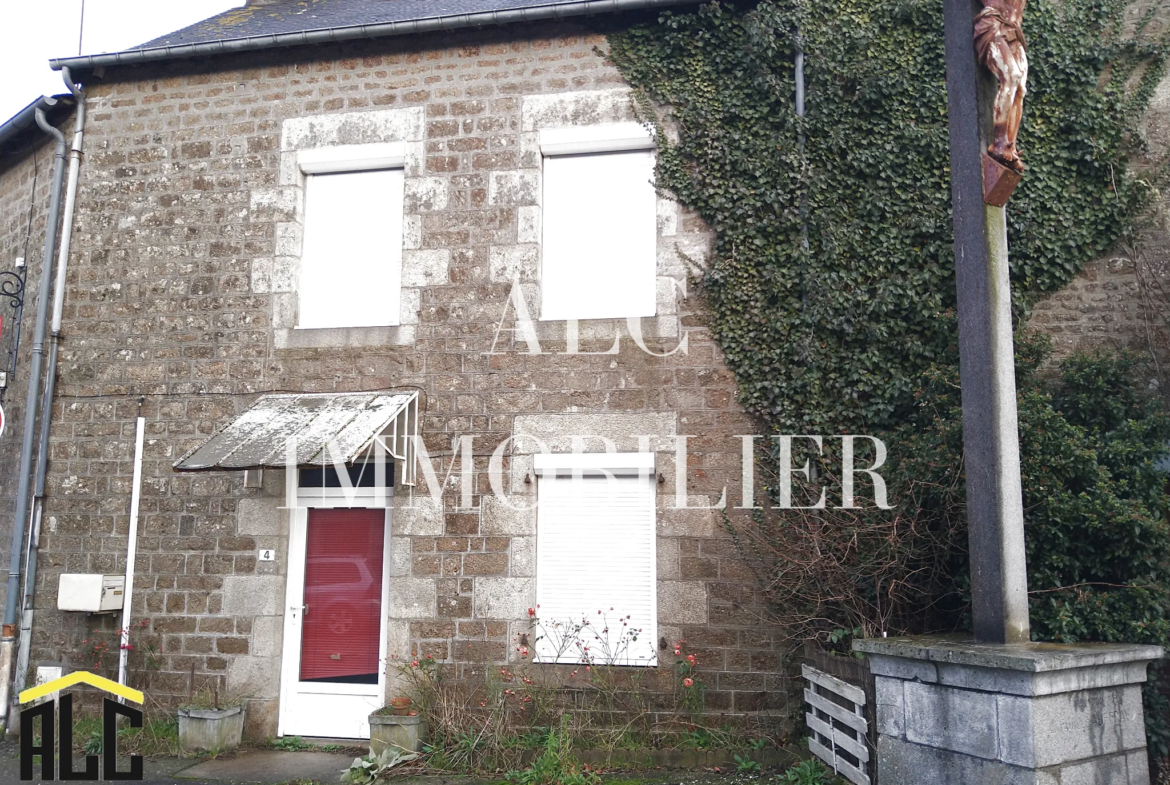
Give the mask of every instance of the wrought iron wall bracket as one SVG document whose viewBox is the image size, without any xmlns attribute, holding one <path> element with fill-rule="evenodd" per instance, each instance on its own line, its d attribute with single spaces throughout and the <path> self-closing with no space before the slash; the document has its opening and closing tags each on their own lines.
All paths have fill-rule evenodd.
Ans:
<svg viewBox="0 0 1170 785">
<path fill-rule="evenodd" d="M 11 308 L 18 309 L 22 308 L 25 285 L 25 278 L 21 273 L 10 271 L 0 271 L 0 299 L 8 298 Z"/>
</svg>

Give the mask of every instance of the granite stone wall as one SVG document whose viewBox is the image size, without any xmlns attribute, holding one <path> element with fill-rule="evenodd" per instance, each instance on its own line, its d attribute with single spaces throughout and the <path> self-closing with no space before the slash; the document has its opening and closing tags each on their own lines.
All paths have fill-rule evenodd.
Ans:
<svg viewBox="0 0 1170 785">
<path fill-rule="evenodd" d="M 1153 314 L 1145 313 L 1134 260 L 1127 255 L 1091 261 L 1067 286 L 1036 304 L 1029 322 L 1029 329 L 1046 334 L 1053 340 L 1053 360 L 1059 360 L 1075 352 L 1101 350 L 1144 350 L 1146 325 Z M 1157 240 L 1150 238 L 1149 245 L 1160 248 Z"/>
</svg>

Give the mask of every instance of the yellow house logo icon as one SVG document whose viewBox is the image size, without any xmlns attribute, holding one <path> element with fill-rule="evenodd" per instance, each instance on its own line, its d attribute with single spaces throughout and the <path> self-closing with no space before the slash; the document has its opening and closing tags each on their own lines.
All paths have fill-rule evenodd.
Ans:
<svg viewBox="0 0 1170 785">
<path fill-rule="evenodd" d="M 75 771 L 73 767 L 73 695 L 64 693 L 55 701 L 47 701 L 20 711 L 20 780 L 29 781 L 33 779 L 34 759 L 39 756 L 42 781 L 55 781 L 55 747 L 59 750 L 60 772 L 62 780 L 143 780 L 143 760 L 141 756 L 130 756 L 130 770 L 124 772 L 117 770 L 117 746 L 118 716 L 127 717 L 130 728 L 142 728 L 143 712 L 107 698 L 103 698 L 102 767 L 103 778 L 99 776 L 99 755 L 85 755 L 84 770 Z M 19 703 L 23 705 L 79 684 L 87 684 L 139 705 L 144 701 L 143 693 L 92 673 L 75 672 L 19 693 Z M 36 722 L 39 718 L 40 742 L 36 743 Z M 55 746 L 55 729 L 59 731 L 60 744 Z M 59 725 L 56 720 L 58 702 L 60 706 Z"/>
</svg>

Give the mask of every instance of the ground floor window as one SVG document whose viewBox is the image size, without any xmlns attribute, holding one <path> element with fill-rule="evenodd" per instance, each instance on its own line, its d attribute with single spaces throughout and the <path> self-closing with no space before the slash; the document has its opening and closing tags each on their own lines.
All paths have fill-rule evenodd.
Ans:
<svg viewBox="0 0 1170 785">
<path fill-rule="evenodd" d="M 645 467 L 618 467 L 601 471 L 566 468 L 562 466 L 541 473 L 538 488 L 537 568 L 538 638 L 534 643 L 536 657 L 542 661 L 579 662 L 583 660 L 601 664 L 656 665 L 656 566 L 655 485 L 652 472 Z M 615 463 L 631 463 L 614 455 Z"/>
</svg>

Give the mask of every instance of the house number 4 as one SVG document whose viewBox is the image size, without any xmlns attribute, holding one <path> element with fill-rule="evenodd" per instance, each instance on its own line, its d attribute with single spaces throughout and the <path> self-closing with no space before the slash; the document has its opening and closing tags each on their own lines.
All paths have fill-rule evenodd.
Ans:
<svg viewBox="0 0 1170 785">
<path fill-rule="evenodd" d="M 258 560 L 262 562 L 269 561 L 275 561 L 275 551 L 272 549 L 260 549 L 258 552 Z"/>
</svg>

